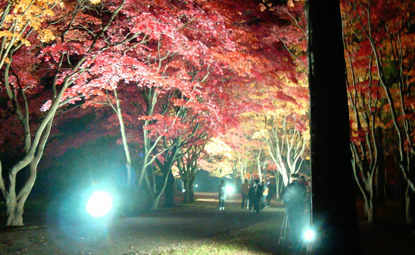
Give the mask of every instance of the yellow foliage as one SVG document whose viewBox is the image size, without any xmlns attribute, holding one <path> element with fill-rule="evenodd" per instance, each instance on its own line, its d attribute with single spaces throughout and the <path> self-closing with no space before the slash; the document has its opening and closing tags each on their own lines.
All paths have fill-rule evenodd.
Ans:
<svg viewBox="0 0 415 255">
<path fill-rule="evenodd" d="M 38 38 L 41 42 L 46 43 L 47 43 L 55 40 L 55 36 L 52 31 L 48 29 L 43 29 L 45 30 L 41 30 L 40 29 Z"/>
<path fill-rule="evenodd" d="M 29 29 L 33 29 L 39 33 L 39 39 L 43 42 L 49 42 L 55 39 L 55 37 L 51 31 L 42 29 L 42 25 L 46 20 L 48 18 L 54 16 L 53 8 L 56 6 L 64 7 L 62 0 L 16 0 L 3 9 L 0 10 L 0 19 L 5 21 L 0 25 L 0 38 L 4 39 L 7 45 L 21 43 L 29 47 L 30 43 L 25 37 L 25 32 Z"/>
<path fill-rule="evenodd" d="M 205 147 L 205 151 L 210 155 L 220 155 L 224 156 L 229 159 L 232 159 L 233 157 L 231 153 L 232 151 L 231 147 L 228 145 L 222 140 L 218 138 L 211 138 L 209 142 L 207 143 Z"/>
<path fill-rule="evenodd" d="M 13 33 L 9 31 L 0 31 L 0 38 L 5 38 L 2 40 L 6 40 L 5 47 L 3 48 L 7 48 L 10 44 L 10 42 L 13 42 L 13 44 L 17 44 L 19 42 L 27 46 L 29 46 L 31 45 L 29 41 L 23 37 L 18 33 Z"/>
<path fill-rule="evenodd" d="M 89 0 L 90 3 L 94 5 L 100 4 L 101 2 L 101 0 Z"/>
</svg>

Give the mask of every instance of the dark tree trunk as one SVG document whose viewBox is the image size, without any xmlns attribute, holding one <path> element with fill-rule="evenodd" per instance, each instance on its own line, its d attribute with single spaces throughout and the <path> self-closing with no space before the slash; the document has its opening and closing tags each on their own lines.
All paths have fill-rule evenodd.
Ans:
<svg viewBox="0 0 415 255">
<path fill-rule="evenodd" d="M 194 202 L 194 193 L 193 184 L 190 184 L 189 187 L 189 202 Z"/>
<path fill-rule="evenodd" d="M 192 173 L 189 181 L 189 200 L 190 202 L 194 202 L 194 182 L 196 175 L 196 171 Z"/>
<path fill-rule="evenodd" d="M 405 209 L 406 223 L 409 224 L 413 224 L 414 222 L 414 212 L 415 214 L 414 207 L 415 209 L 414 202 L 415 194 L 414 194 L 409 186 L 408 184 L 405 190 Z"/>
<path fill-rule="evenodd" d="M 357 215 L 356 213 L 351 163 L 349 123 L 345 77 L 344 48 L 343 50 L 339 0 L 308 0 L 309 48 L 309 73 L 311 128 L 311 143 L 312 195 L 313 225 L 317 227 L 319 238 L 314 245 L 314 254 L 323 255 L 341 255 L 360 254 L 358 235 Z"/>
<path fill-rule="evenodd" d="M 184 203 L 188 203 L 191 202 L 190 197 L 190 182 L 189 178 L 185 178 L 183 179 L 184 189 L 185 189 L 183 201 Z"/>
<path fill-rule="evenodd" d="M 378 205 L 384 205 L 385 203 L 385 182 L 386 176 L 384 159 L 383 138 L 383 133 L 382 128 L 378 127 L 376 131 L 377 132 L 378 142 L 378 166 L 377 171 L 376 196 L 376 200 Z"/>
<path fill-rule="evenodd" d="M 170 170 L 168 173 L 168 175 L 169 175 L 166 188 L 165 191 L 165 196 L 164 207 L 170 208 L 168 207 L 174 207 L 174 199 L 175 191 L 174 186 L 175 182 L 174 177 L 171 172 Z"/>
</svg>

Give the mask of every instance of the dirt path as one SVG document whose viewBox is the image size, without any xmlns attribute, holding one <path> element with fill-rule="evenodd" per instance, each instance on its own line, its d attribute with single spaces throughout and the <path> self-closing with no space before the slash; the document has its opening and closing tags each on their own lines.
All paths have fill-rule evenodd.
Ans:
<svg viewBox="0 0 415 255">
<path fill-rule="evenodd" d="M 6 232 L 0 232 L 0 254 L 14 255 L 21 254 L 39 255 L 50 254 L 86 254 L 109 255 L 160 253 L 159 250 L 182 245 L 188 245 L 195 242 L 261 224 L 276 225 L 271 228 L 276 231 L 270 234 L 271 242 L 275 244 L 278 230 L 283 214 L 281 208 L 267 208 L 257 215 L 240 209 L 236 200 L 232 205 L 228 205 L 224 212 L 218 212 L 214 202 L 200 201 L 193 205 L 180 208 L 159 210 L 139 217 L 112 220 L 110 223 L 91 222 L 75 223 L 61 223 L 49 226 L 25 228 Z M 273 244 L 267 244 L 262 240 L 258 240 L 258 244 L 253 244 L 262 251 L 269 254 L 273 253 Z"/>
<path fill-rule="evenodd" d="M 221 254 L 255 255 L 278 254 L 276 245 L 278 240 L 283 212 L 282 208 L 278 203 L 264 210 L 259 215 L 253 214 L 239 208 L 239 199 L 227 203 L 225 211 L 220 213 L 217 209 L 216 194 L 198 194 L 199 201 L 193 204 L 171 209 L 162 209 L 136 217 L 116 219 L 106 224 L 91 221 L 77 222 L 61 220 L 57 223 L 46 226 L 35 226 L 7 231 L 0 231 L 0 255 L 61 255 L 74 254 L 123 255 L 166 254 L 170 255 L 205 254 Z M 381 220 L 376 226 L 370 226 L 361 222 L 360 227 L 360 236 L 363 255 L 389 255 L 393 254 L 412 255 L 415 248 L 415 233 L 411 227 L 403 224 L 401 219 L 395 214 L 398 210 L 390 205 L 379 212 Z"/>
</svg>

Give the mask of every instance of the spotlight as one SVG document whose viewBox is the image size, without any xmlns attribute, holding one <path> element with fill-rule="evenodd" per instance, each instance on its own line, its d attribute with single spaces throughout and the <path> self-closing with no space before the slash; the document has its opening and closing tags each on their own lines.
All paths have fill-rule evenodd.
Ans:
<svg viewBox="0 0 415 255">
<path fill-rule="evenodd" d="M 96 191 L 92 193 L 92 194 L 89 198 L 86 205 L 86 209 L 88 213 L 88 214 L 95 218 L 99 218 L 104 216 L 112 209 L 113 205 L 113 199 L 109 192 L 103 191 Z"/>
<path fill-rule="evenodd" d="M 312 229 L 306 229 L 303 233 L 303 239 L 306 243 L 310 243 L 314 241 L 316 237 L 316 234 L 314 230 Z"/>
<path fill-rule="evenodd" d="M 232 195 L 233 194 L 235 189 L 234 188 L 232 185 L 229 185 L 225 187 L 225 193 L 228 195 Z"/>
</svg>

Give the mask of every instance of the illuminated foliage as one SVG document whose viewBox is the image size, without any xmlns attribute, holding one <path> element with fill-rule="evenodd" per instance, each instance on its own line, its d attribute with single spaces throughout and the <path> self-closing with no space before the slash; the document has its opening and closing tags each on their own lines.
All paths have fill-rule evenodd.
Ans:
<svg viewBox="0 0 415 255">
<path fill-rule="evenodd" d="M 2 37 L 2 44 L 1 53 L 2 59 L 0 72 L 2 77 L 1 96 L 9 103 L 2 105 L 1 114 L 6 117 L 1 120 L 8 125 L 2 125 L 2 144 L 11 143 L 16 155 L 8 155 L 7 179 L 0 178 L 0 189 L 7 202 L 7 225 L 24 225 L 22 216 L 24 204 L 35 182 L 38 164 L 43 155 L 44 147 L 49 136 L 54 118 L 60 108 L 68 103 L 74 103 L 79 89 L 74 83 L 91 65 L 91 61 L 98 55 L 115 45 L 106 40 L 106 35 L 125 2 L 104 4 L 96 13 L 88 11 L 92 7 L 89 2 L 81 1 L 74 3 L 68 0 L 64 9 L 60 2 L 40 1 L 10 1 L 2 7 L 2 30 L 19 31 L 21 38 L 14 34 L 7 34 Z M 40 29 L 39 21 L 46 26 L 52 20 L 45 20 L 46 16 L 50 17 L 53 12 L 45 10 L 50 6 L 59 10 L 54 17 L 54 29 L 55 41 L 43 45 L 42 31 L 39 38 L 31 38 L 31 33 Z M 25 168 L 29 169 L 30 175 L 23 185 L 16 186 L 16 175 Z M 102 25 L 100 21 L 95 24 L 90 21 L 99 21 L 97 17 L 104 13 L 109 17 Z M 73 32 L 79 32 L 84 36 L 72 37 L 65 37 Z M 86 39 L 94 39 L 89 43 L 84 43 Z M 123 41 L 113 41 L 121 45 Z M 32 43 L 26 43 L 23 38 Z M 1 171 L 3 158 L 0 164 Z M 13 129 L 9 127 L 20 127 Z M 13 11 L 13 7 L 18 8 Z"/>
<path fill-rule="evenodd" d="M 126 156 L 130 154 L 128 144 L 134 146 L 127 167 L 138 166 L 139 186 L 144 182 L 152 196 L 161 195 L 152 186 L 151 179 L 161 170 L 166 177 L 172 165 L 177 164 L 184 177 L 188 171 L 190 184 L 208 138 L 224 133 L 238 124 L 240 115 L 247 111 L 257 112 L 274 100 L 294 103 L 303 92 L 301 86 L 297 86 L 304 77 L 306 40 L 304 31 L 303 2 L 292 2 L 288 5 L 279 5 L 265 10 L 255 1 L 180 1 L 88 0 L 36 1 L 9 1 L 0 4 L 1 76 L 1 111 L 2 121 L 0 142 L 4 147 L 11 144 L 15 154 L 7 157 L 23 159 L 5 170 L 11 179 L 0 182 L 0 188 L 8 203 L 8 225 L 21 225 L 24 202 L 29 194 L 37 173 L 37 167 L 50 134 L 53 121 L 64 123 L 75 117 L 85 117 L 95 111 L 99 122 L 80 132 L 101 131 L 77 138 L 49 151 L 61 153 L 71 145 L 78 146 L 101 135 L 114 135 L 118 126 L 122 135 L 120 141 L 125 147 Z M 16 195 L 15 178 L 18 172 L 27 167 L 31 172 L 31 178 Z M 261 145 L 253 151 L 259 172 L 264 151 Z M 269 87 L 273 93 L 257 101 L 258 93 Z M 59 129 L 54 129 L 52 145 L 59 144 Z M 105 104 L 112 105 L 107 110 L 103 108 Z M 116 114 L 110 117 L 111 108 Z"/>
<path fill-rule="evenodd" d="M 399 163 L 401 171 L 411 190 L 415 193 L 414 176 L 412 165 L 414 160 L 414 138 L 413 133 L 414 113 L 412 105 L 414 79 L 413 75 L 414 55 L 415 51 L 413 26 L 415 22 L 411 18 L 415 11 L 415 4 L 411 1 L 402 2 L 393 0 L 383 1 L 357 0 L 343 0 L 342 5 L 343 10 L 344 38 L 346 46 L 346 57 L 348 68 L 348 85 L 351 117 L 353 162 L 356 180 L 365 199 L 367 212 L 370 220 L 373 215 L 373 187 L 379 166 L 378 162 L 380 156 L 378 150 L 379 143 L 385 142 L 379 139 L 379 133 L 374 131 L 377 127 L 384 128 L 392 127 L 397 136 L 397 142 L 399 154 Z M 385 126 L 381 121 L 390 121 Z"/>
</svg>

